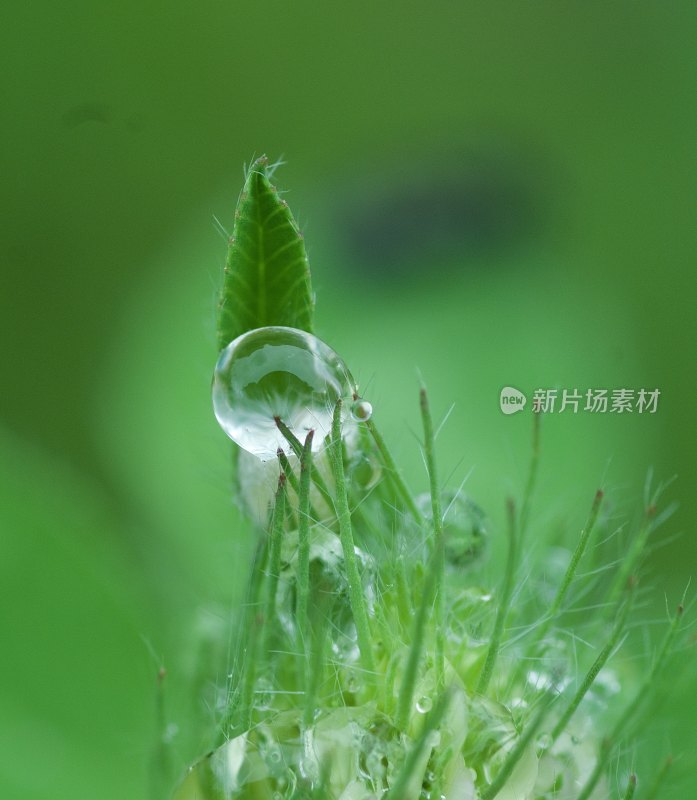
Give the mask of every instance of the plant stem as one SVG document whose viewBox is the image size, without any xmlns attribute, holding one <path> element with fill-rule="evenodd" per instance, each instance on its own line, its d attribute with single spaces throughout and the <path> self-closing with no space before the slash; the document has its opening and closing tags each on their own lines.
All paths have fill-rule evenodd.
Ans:
<svg viewBox="0 0 697 800">
<path fill-rule="evenodd" d="M 298 459 L 302 458 L 303 445 L 283 421 L 283 420 L 276 416 L 274 419 L 279 430 L 289 444 L 294 453 Z M 325 481 L 314 464 L 311 470 L 312 479 L 325 502 L 330 509 L 334 508 L 333 500 Z"/>
<path fill-rule="evenodd" d="M 385 796 L 385 800 L 403 800 L 406 796 L 406 792 L 424 752 L 428 746 L 431 733 L 437 730 L 447 709 L 450 699 L 450 693 L 446 691 L 441 694 L 436 704 L 426 718 L 423 728 L 412 749 L 408 754 L 396 780 Z"/>
<path fill-rule="evenodd" d="M 411 639 L 411 645 L 400 689 L 396 719 L 396 725 L 401 730 L 405 730 L 407 726 L 412 704 L 420 660 L 425 640 L 425 631 L 428 618 L 428 612 L 432 607 L 434 594 L 437 584 L 438 566 L 432 557 L 426 577 L 426 581 L 421 600 L 414 622 Z M 441 676 L 437 674 L 437 685 L 440 689 Z"/>
<path fill-rule="evenodd" d="M 551 604 L 548 616 L 540 627 L 541 632 L 540 639 L 544 638 L 555 619 L 561 610 L 563 602 L 576 574 L 577 569 L 586 549 L 597 520 L 603 497 L 603 490 L 597 490 L 589 516 L 583 529 L 579 540 L 563 579 Z"/>
<path fill-rule="evenodd" d="M 301 456 L 300 467 L 299 508 L 298 556 L 297 597 L 297 618 L 301 641 L 306 643 L 308 632 L 309 575 L 309 564 L 310 548 L 309 533 L 310 511 L 310 478 L 312 466 L 312 444 L 314 431 L 310 430 L 306 438 Z"/>
<path fill-rule="evenodd" d="M 502 641 L 506 620 L 509 610 L 513 591 L 517 559 L 518 545 L 517 541 L 515 505 L 513 499 L 509 498 L 507 504 L 508 516 L 509 548 L 504 579 L 501 596 L 490 644 L 485 663 L 476 688 L 477 693 L 483 694 L 487 691 Z"/>
<path fill-rule="evenodd" d="M 221 728 L 221 733 L 227 740 L 244 728 L 243 726 L 247 723 L 255 678 L 256 658 L 261 618 L 259 612 L 260 596 L 268 555 L 268 535 L 259 540 L 256 550 L 250 578 L 245 597 L 246 613 L 243 628 L 245 635 L 240 638 L 233 671 L 230 676 L 227 709 Z M 239 692 L 236 696 L 233 687 L 239 686 Z M 234 717 L 238 720 L 234 725 L 231 721 Z M 237 696 L 240 701 L 235 702 Z"/>
<path fill-rule="evenodd" d="M 526 532 L 529 519 L 530 506 L 536 482 L 539 464 L 541 413 L 536 411 L 533 415 L 533 430 L 532 449 L 527 481 L 523 496 L 523 502 L 521 507 L 519 525 L 519 539 L 522 543 Z"/>
<path fill-rule="evenodd" d="M 535 655 L 539 647 L 540 643 L 544 643 L 544 639 L 561 611 L 564 600 L 573 581 L 580 562 L 586 550 L 599 513 L 603 497 L 603 490 L 598 490 L 596 494 L 587 520 L 565 574 L 547 613 L 536 630 L 532 641 L 527 649 L 527 657 L 520 662 L 515 672 L 513 682 L 517 681 L 525 667 L 525 660 Z"/>
<path fill-rule="evenodd" d="M 349 586 L 350 605 L 356 626 L 359 647 L 364 668 L 367 672 L 369 680 L 373 679 L 374 668 L 372 655 L 370 629 L 361 579 L 358 569 L 352 530 L 351 516 L 348 502 L 341 447 L 341 410 L 342 402 L 339 398 L 334 410 L 332 426 L 332 437 L 329 449 L 336 488 L 336 504 L 340 536 Z"/>
<path fill-rule="evenodd" d="M 382 436 L 379 432 L 371 418 L 364 423 L 370 432 L 380 455 L 385 473 L 392 485 L 395 492 L 401 499 L 405 507 L 419 526 L 423 526 L 424 522 L 423 516 L 418 509 L 408 488 Z"/>
<path fill-rule="evenodd" d="M 538 730 L 554 699 L 545 698 L 535 716 L 526 724 L 524 733 L 518 739 L 515 745 L 508 755 L 492 783 L 481 793 L 482 800 L 493 800 L 503 787 Z"/>
<path fill-rule="evenodd" d="M 632 774 L 629 776 L 627 788 L 623 800 L 631 800 L 634 796 L 637 784 L 637 778 L 635 774 Z"/>
<path fill-rule="evenodd" d="M 650 693 L 657 675 L 669 656 L 671 648 L 677 634 L 684 609 L 681 603 L 678 608 L 669 628 L 664 637 L 653 665 L 631 703 L 627 705 L 624 712 L 617 721 L 610 734 L 605 740 L 603 749 L 597 761 L 594 769 L 576 800 L 588 800 L 592 793 L 604 769 L 612 749 L 611 745 L 615 743 L 622 734 L 626 733 L 626 728 L 632 717 L 645 699 Z"/>
<path fill-rule="evenodd" d="M 436 640 L 436 650 L 435 663 L 437 691 L 441 691 L 444 685 L 444 606 L 443 595 L 444 573 L 444 549 L 441 502 L 436 469 L 434 437 L 432 419 L 426 389 L 422 388 L 420 392 L 420 402 L 422 421 L 424 432 L 424 443 L 426 463 L 429 476 L 433 523 L 433 541 L 432 554 L 435 579 L 433 589 L 434 615 L 434 621 Z"/>
<path fill-rule="evenodd" d="M 576 693 L 557 723 L 551 735 L 552 745 L 564 730 L 576 710 L 615 648 L 625 627 L 628 614 L 632 604 L 630 596 L 626 602 L 622 611 L 618 618 L 608 641 L 588 671 Z"/>
<path fill-rule="evenodd" d="M 647 791 L 645 796 L 645 800 L 656 800 L 659 794 L 660 789 L 665 779 L 668 772 L 673 764 L 673 760 L 672 756 L 668 756 L 664 761 L 654 780 Z"/>
<path fill-rule="evenodd" d="M 652 528 L 653 519 L 656 510 L 654 506 L 649 506 L 645 512 L 638 533 L 632 540 L 628 552 L 622 559 L 618 570 L 609 591 L 605 614 L 605 619 L 612 614 L 618 600 L 626 585 L 628 579 L 634 572 L 639 560 L 642 555 Z"/>
<path fill-rule="evenodd" d="M 272 621 L 275 615 L 276 592 L 280 570 L 280 560 L 283 528 L 285 516 L 285 489 L 286 477 L 282 471 L 279 478 L 271 524 L 269 562 L 267 571 L 266 598 L 263 617 L 263 644 L 261 650 L 263 655 L 267 657 Z M 252 719 L 253 696 L 259 650 L 257 637 L 253 636 L 248 652 L 241 706 L 241 717 L 246 723 L 245 730 L 251 725 Z"/>
</svg>

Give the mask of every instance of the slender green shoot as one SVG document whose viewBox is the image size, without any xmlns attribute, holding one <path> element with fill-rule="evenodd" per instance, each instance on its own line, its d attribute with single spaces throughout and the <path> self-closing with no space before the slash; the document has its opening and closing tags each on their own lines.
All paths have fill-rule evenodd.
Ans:
<svg viewBox="0 0 697 800">
<path fill-rule="evenodd" d="M 327 658 L 327 645 L 329 640 L 328 631 L 327 617 L 323 617 L 312 632 L 308 631 L 308 637 L 306 643 L 306 649 L 312 649 L 311 663 L 305 683 L 305 688 L 303 716 L 303 726 L 305 730 L 309 729 L 313 723 L 318 703 L 317 700 Z"/>
<path fill-rule="evenodd" d="M 623 800 L 631 800 L 634 796 L 637 784 L 637 776 L 632 773 L 629 777 L 628 781 L 627 788 L 624 795 Z"/>
<path fill-rule="evenodd" d="M 265 652 L 271 628 L 271 623 L 275 616 L 276 596 L 281 566 L 281 556 L 284 522 L 285 517 L 286 479 L 285 473 L 281 472 L 279 478 L 272 517 L 270 540 L 270 551 L 269 566 L 267 574 L 266 595 L 264 618 L 264 626 L 266 631 L 264 652 Z"/>
<path fill-rule="evenodd" d="M 513 684 L 519 679 L 525 668 L 525 663 L 529 658 L 539 653 L 540 645 L 544 646 L 544 640 L 561 612 L 565 598 L 573 582 L 579 565 L 586 550 L 598 517 L 603 497 L 603 490 L 598 490 L 596 494 L 588 517 L 563 579 L 559 586 L 550 606 L 545 616 L 535 630 L 531 641 L 527 648 L 526 658 L 521 660 L 514 673 Z"/>
<path fill-rule="evenodd" d="M 429 614 L 433 606 L 434 596 L 438 583 L 439 566 L 433 556 L 426 577 L 426 581 L 417 613 L 414 619 L 411 637 L 411 645 L 399 692 L 396 720 L 397 727 L 402 730 L 406 729 L 411 710 L 419 667 L 426 637 L 426 629 L 430 619 Z M 442 680 L 442 675 L 438 675 L 436 686 L 440 686 L 438 680 Z"/>
<path fill-rule="evenodd" d="M 531 503 L 536 483 L 539 463 L 541 413 L 536 411 L 533 415 L 533 435 L 531 456 L 528 473 L 528 477 L 523 496 L 518 529 L 519 531 L 518 535 L 521 542 L 524 538 L 528 525 Z"/>
<path fill-rule="evenodd" d="M 300 483 L 297 476 L 295 474 L 288 458 L 284 451 L 280 447 L 277 451 L 277 456 L 282 470 L 285 474 L 293 490 L 298 498 L 300 497 Z M 310 517 L 318 521 L 319 517 L 315 508 L 310 500 L 309 509 Z"/>
<path fill-rule="evenodd" d="M 151 779 L 151 793 L 153 800 L 164 796 L 165 788 L 170 786 L 173 774 L 170 747 L 166 734 L 167 728 L 167 718 L 165 702 L 165 690 L 164 685 L 167 672 L 162 665 L 157 672 L 156 701 L 156 739 L 152 754 Z"/>
<path fill-rule="evenodd" d="M 279 417 L 275 417 L 275 422 L 279 430 L 289 444 L 294 453 L 298 459 L 302 458 L 303 445 L 283 421 Z M 334 508 L 333 500 L 325 481 L 315 466 L 313 465 L 311 472 L 311 477 L 322 497 L 330 509 Z"/>
<path fill-rule="evenodd" d="M 580 562 L 585 552 L 597 520 L 604 495 L 602 490 L 597 490 L 589 515 L 567 569 L 563 579 L 551 604 L 548 614 L 538 630 L 537 638 L 540 642 L 547 634 L 551 626 L 561 611 L 566 596 L 573 581 Z"/>
<path fill-rule="evenodd" d="M 342 402 L 339 398 L 334 410 L 329 451 L 336 488 L 336 504 L 340 536 L 349 586 L 350 605 L 357 631 L 359 649 L 364 667 L 368 674 L 368 678 L 372 681 L 374 670 L 369 622 L 361 580 L 356 559 L 350 511 L 348 501 L 341 446 L 341 412 Z"/>
<path fill-rule="evenodd" d="M 554 697 L 543 698 L 535 715 L 525 726 L 523 734 L 518 739 L 514 747 L 509 753 L 496 776 L 490 785 L 482 791 L 481 796 L 482 800 L 493 800 L 501 790 L 512 773 L 516 765 L 532 741 L 555 699 Z"/>
<path fill-rule="evenodd" d="M 282 448 L 277 448 L 277 455 L 281 469 L 284 473 L 288 482 L 295 493 L 298 497 L 300 492 L 298 477 L 295 474 L 288 458 Z"/>
<path fill-rule="evenodd" d="M 302 642 L 306 641 L 308 632 L 309 576 L 310 546 L 309 536 L 310 518 L 310 479 L 312 464 L 312 443 L 315 431 L 310 430 L 307 435 L 301 456 L 300 469 L 299 503 L 298 562 L 297 585 L 297 613 L 298 627 Z"/>
<path fill-rule="evenodd" d="M 509 547 L 503 586 L 492 635 L 484 666 L 475 691 L 483 695 L 487 690 L 491 679 L 502 641 L 513 592 L 517 562 L 518 544 L 518 535 L 516 529 L 516 520 L 515 503 L 511 497 L 507 502 L 509 541 Z"/>
<path fill-rule="evenodd" d="M 616 647 L 625 628 L 629 612 L 632 605 L 632 598 L 628 597 L 607 642 L 586 674 L 576 693 L 555 726 L 552 732 L 550 747 L 565 729 L 576 710 Z"/>
<path fill-rule="evenodd" d="M 677 634 L 684 611 L 684 606 L 680 604 L 675 614 L 660 646 L 652 666 L 634 697 L 633 701 L 626 706 L 624 713 L 620 716 L 607 739 L 593 771 L 584 785 L 577 800 L 588 800 L 605 768 L 612 749 L 610 743 L 616 742 L 622 734 L 626 734 L 631 719 L 652 691 L 657 676 L 669 657 Z"/>
<path fill-rule="evenodd" d="M 436 639 L 435 669 L 437 691 L 443 690 L 444 682 L 444 603 L 443 596 L 444 574 L 444 545 L 440 491 L 438 483 L 435 454 L 435 446 L 432 419 L 426 390 L 423 387 L 420 391 L 420 402 L 422 421 L 424 432 L 424 444 L 426 464 L 429 476 L 433 523 L 433 544 L 432 548 L 433 568 L 435 575 L 435 583 L 433 589 L 434 615 L 434 623 Z"/>
<path fill-rule="evenodd" d="M 432 734 L 437 731 L 445 714 L 450 701 L 450 692 L 446 691 L 441 694 L 437 702 L 427 716 L 422 729 L 413 747 L 408 754 L 393 785 L 385 796 L 385 800 L 403 800 L 410 785 L 416 776 L 416 771 L 426 749 L 430 746 Z"/>
<path fill-rule="evenodd" d="M 245 605 L 246 611 L 242 629 L 246 633 L 239 640 L 237 653 L 235 659 L 235 665 L 229 679 L 227 710 L 221 726 L 221 734 L 227 739 L 239 732 L 242 723 L 247 721 L 256 676 L 255 667 L 257 658 L 259 634 L 262 617 L 259 612 L 261 601 L 261 594 L 268 557 L 268 537 L 262 537 L 257 544 L 249 582 L 245 596 Z"/>
<path fill-rule="evenodd" d="M 619 567 L 609 590 L 605 614 L 606 618 L 611 615 L 626 585 L 629 576 L 635 573 L 639 562 L 644 552 L 648 538 L 653 528 L 653 522 L 656 511 L 655 506 L 650 505 L 645 512 L 637 535 L 632 538 L 628 551 L 625 556 L 621 559 Z"/>
<path fill-rule="evenodd" d="M 263 635 L 262 654 L 267 652 L 271 621 L 274 616 L 276 592 L 280 570 L 280 558 L 283 528 L 285 517 L 285 473 L 280 473 L 272 516 L 270 535 L 269 560 L 267 571 L 266 592 L 263 617 Z M 239 717 L 245 730 L 250 727 L 252 720 L 253 697 L 257 671 L 259 650 L 258 618 L 256 618 L 250 628 L 245 661 L 245 668 L 241 695 Z"/>
<path fill-rule="evenodd" d="M 423 526 L 424 522 L 423 516 L 417 507 L 411 494 L 382 436 L 371 419 L 364 422 L 371 434 L 378 450 L 386 477 L 390 481 L 395 492 L 401 499 L 405 507 L 419 526 Z"/>
<path fill-rule="evenodd" d="M 664 761 L 650 786 L 647 791 L 645 796 L 645 800 L 656 800 L 659 794 L 661 788 L 673 764 L 673 756 L 668 756 Z"/>
</svg>

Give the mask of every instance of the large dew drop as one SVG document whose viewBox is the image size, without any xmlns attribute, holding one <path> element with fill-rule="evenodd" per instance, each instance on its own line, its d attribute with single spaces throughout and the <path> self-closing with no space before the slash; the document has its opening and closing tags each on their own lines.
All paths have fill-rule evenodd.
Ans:
<svg viewBox="0 0 697 800">
<path fill-rule="evenodd" d="M 314 428 L 313 451 L 323 448 L 325 436 L 330 433 L 333 411 L 338 400 L 343 399 L 345 410 L 343 418 L 347 418 L 356 390 L 355 384 L 345 364 L 331 348 L 315 336 L 297 329 L 277 326 L 252 330 L 233 340 L 221 353 L 216 365 L 213 382 L 213 402 L 216 418 L 226 434 L 242 448 L 264 460 L 275 458 L 278 448 L 289 451 L 288 443 L 276 424 L 279 417 L 302 443 L 309 430 Z"/>
</svg>

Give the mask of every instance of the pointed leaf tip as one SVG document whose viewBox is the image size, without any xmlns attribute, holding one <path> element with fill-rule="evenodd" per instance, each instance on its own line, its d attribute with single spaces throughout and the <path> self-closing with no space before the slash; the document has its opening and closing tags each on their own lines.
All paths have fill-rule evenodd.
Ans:
<svg viewBox="0 0 697 800">
<path fill-rule="evenodd" d="M 270 165 L 267 156 L 261 156 L 247 169 L 245 183 L 236 208 L 233 232 L 230 241 L 219 306 L 218 329 L 218 345 L 221 350 L 231 341 L 249 330 L 270 325 L 288 326 L 311 332 L 314 307 L 309 266 L 302 235 L 287 205 L 269 179 L 275 165 Z"/>
</svg>

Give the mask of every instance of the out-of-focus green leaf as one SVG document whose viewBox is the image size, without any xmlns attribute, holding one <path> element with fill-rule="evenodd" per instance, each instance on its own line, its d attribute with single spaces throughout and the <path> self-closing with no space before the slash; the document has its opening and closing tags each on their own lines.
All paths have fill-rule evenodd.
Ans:
<svg viewBox="0 0 697 800">
<path fill-rule="evenodd" d="M 17 439 L 0 426 L 0 640 L 3 652 L 0 667 L 0 797 L 33 800 L 88 798 L 116 800 L 146 796 L 146 755 L 152 743 L 155 665 L 143 641 L 157 634 L 156 618 L 139 570 L 120 540 L 120 529 L 105 499 L 90 481 L 71 471 L 68 465 Z"/>
<path fill-rule="evenodd" d="M 236 212 L 233 233 L 230 243 L 219 309 L 218 342 L 221 349 L 238 336 L 249 330 L 270 325 L 283 325 L 312 332 L 313 304 L 309 266 L 302 235 L 287 205 L 270 181 L 272 170 L 265 155 L 251 164 Z"/>
</svg>

